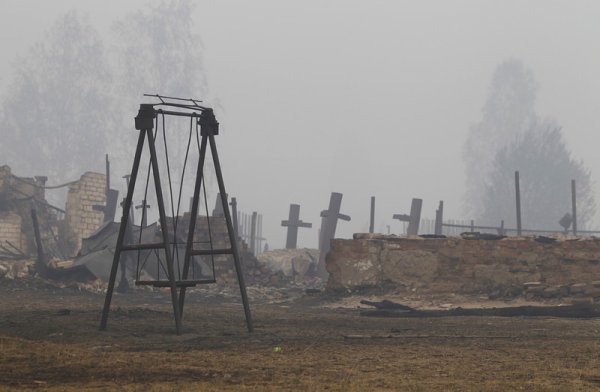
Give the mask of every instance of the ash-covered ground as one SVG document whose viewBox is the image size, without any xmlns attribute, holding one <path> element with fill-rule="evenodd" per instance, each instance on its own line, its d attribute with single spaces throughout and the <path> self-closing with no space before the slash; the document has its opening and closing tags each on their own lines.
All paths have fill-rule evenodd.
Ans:
<svg viewBox="0 0 600 392">
<path fill-rule="evenodd" d="M 58 285 L 33 277 L 0 280 L 0 389 L 13 390 L 217 390 L 337 390 L 344 391 L 389 390 L 441 391 L 456 390 L 529 390 L 533 391 L 570 390 L 588 391 L 600 387 L 600 321 L 596 319 L 566 319 L 547 317 L 478 317 L 392 318 L 362 317 L 360 299 L 394 299 L 418 308 L 502 305 L 479 297 L 428 298 L 384 291 L 333 293 L 297 288 L 248 286 L 255 329 L 252 334 L 246 331 L 243 311 L 236 286 L 212 285 L 190 290 L 186 303 L 183 335 L 176 336 L 168 290 L 136 289 L 127 294 L 114 294 L 107 332 L 98 330 L 104 296 L 100 287 L 96 292 L 73 285 Z"/>
</svg>

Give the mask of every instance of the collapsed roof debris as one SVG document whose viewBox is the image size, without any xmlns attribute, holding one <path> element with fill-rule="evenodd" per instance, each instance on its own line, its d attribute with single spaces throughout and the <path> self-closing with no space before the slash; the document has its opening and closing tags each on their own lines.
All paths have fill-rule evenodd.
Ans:
<svg viewBox="0 0 600 392">
<path fill-rule="evenodd" d="M 108 280 L 120 223 L 113 222 L 116 207 L 117 191 L 110 189 L 103 173 L 85 172 L 79 179 L 59 186 L 69 188 L 64 209 L 50 204 L 46 199 L 46 190 L 58 188 L 46 185 L 47 178 L 39 176 L 32 178 L 14 176 L 9 166 L 0 166 L 0 277 L 16 279 L 34 275 L 62 282 L 73 281 L 96 288 L 98 281 L 105 285 Z M 253 255 L 248 244 L 240 239 L 242 258 L 248 284 L 273 286 L 292 285 L 303 285 L 318 286 L 322 283 L 314 276 L 318 254 L 317 250 L 282 250 L 264 253 L 258 258 Z M 149 279 L 157 279 L 161 272 L 158 268 L 157 256 L 149 251 L 128 258 L 124 275 L 120 273 L 117 278 L 117 285 L 125 275 L 124 290 L 134 278 L 136 263 L 143 263 L 142 273 Z M 220 283 L 227 285 L 235 282 L 235 274 L 228 255 L 215 257 L 215 273 Z M 136 225 L 132 228 L 132 234 L 136 241 L 147 243 L 153 242 L 160 238 L 160 228 L 156 222 L 142 228 Z M 228 240 L 223 217 L 211 217 L 211 234 L 217 246 L 224 245 Z M 206 217 L 199 216 L 196 228 L 196 237 L 200 240 L 209 237 Z M 207 275 L 212 273 L 212 266 L 202 260 L 197 260 L 195 268 Z M 179 217 L 183 223 L 179 227 L 188 227 L 189 211 Z M 39 246 L 36 240 L 34 219 L 37 220 L 40 241 Z M 182 229 L 178 235 L 186 235 Z"/>
</svg>

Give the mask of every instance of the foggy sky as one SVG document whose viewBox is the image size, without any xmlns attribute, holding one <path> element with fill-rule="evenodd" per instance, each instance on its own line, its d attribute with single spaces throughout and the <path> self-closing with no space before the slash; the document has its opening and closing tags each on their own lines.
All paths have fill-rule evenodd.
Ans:
<svg viewBox="0 0 600 392">
<path fill-rule="evenodd" d="M 445 200 L 445 217 L 470 219 L 461 210 L 464 185 L 462 149 L 470 124 L 478 122 L 493 72 L 498 64 L 514 56 L 534 71 L 539 86 L 536 109 L 539 116 L 554 118 L 563 128 L 564 137 L 575 158 L 582 159 L 590 170 L 599 192 L 600 157 L 597 130 L 599 126 L 600 86 L 600 1 L 300 1 L 216 1 L 197 1 L 194 27 L 202 38 L 209 89 L 223 109 L 220 119 L 222 133 L 217 139 L 228 193 L 237 197 L 240 210 L 264 214 L 263 233 L 272 249 L 285 245 L 285 232 L 279 221 L 286 219 L 290 202 L 301 204 L 301 219 L 313 223 L 313 229 L 300 229 L 299 246 L 316 247 L 320 211 L 326 208 L 330 191 L 344 192 L 342 212 L 352 216 L 352 222 L 339 222 L 338 237 L 350 237 L 353 232 L 368 231 L 370 195 L 377 196 L 376 230 L 383 231 L 390 224 L 393 232 L 401 232 L 402 224 L 391 219 L 393 213 L 408 213 L 412 196 L 424 198 L 423 216 L 433 218 L 439 200 Z M 0 95 L 5 96 L 14 60 L 47 31 L 57 17 L 75 8 L 89 15 L 95 28 L 107 35 L 112 21 L 145 5 L 146 1 L 55 0 L 4 0 L 0 20 Z"/>
</svg>

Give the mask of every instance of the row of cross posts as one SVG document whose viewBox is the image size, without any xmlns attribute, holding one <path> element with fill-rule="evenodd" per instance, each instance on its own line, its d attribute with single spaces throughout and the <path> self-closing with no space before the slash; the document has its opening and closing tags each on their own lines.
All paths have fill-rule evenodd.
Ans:
<svg viewBox="0 0 600 392">
<path fill-rule="evenodd" d="M 319 233 L 320 266 L 324 266 L 324 258 L 330 248 L 330 242 L 335 236 L 338 220 L 350 221 L 350 216 L 340 213 L 343 194 L 334 192 L 330 196 L 329 208 L 321 212 L 321 225 Z M 288 219 L 281 222 L 282 227 L 287 227 L 286 249 L 293 249 L 297 247 L 298 228 L 312 228 L 312 223 L 305 222 L 300 219 L 300 205 L 291 203 Z M 413 198 L 409 214 L 394 214 L 393 219 L 408 223 L 407 235 L 418 235 L 422 209 L 423 199 Z M 441 235 L 444 227 L 460 226 L 471 230 L 482 229 L 497 230 L 499 235 L 505 235 L 509 229 L 505 229 L 503 220 L 499 227 L 493 227 L 475 226 L 474 221 L 468 226 L 443 223 L 444 209 L 444 202 L 440 201 L 435 214 L 434 235 Z M 572 223 L 573 234 L 577 235 L 576 187 L 574 179 L 571 183 L 572 199 L 572 213 L 560 220 L 565 230 Z M 522 235 L 519 174 L 518 170 L 515 174 L 516 210 L 517 220 L 517 235 Z M 375 197 L 371 197 L 370 219 L 369 232 L 374 233 L 375 201 Z"/>
<path fill-rule="evenodd" d="M 321 211 L 321 226 L 319 232 L 319 248 L 322 249 L 328 248 L 329 242 L 335 235 L 338 220 L 351 221 L 350 216 L 340 213 L 343 194 L 334 192 L 331 195 L 328 209 Z M 298 228 L 312 228 L 312 223 L 305 222 L 300 219 L 300 205 L 291 203 L 290 207 L 288 219 L 281 222 L 281 226 L 287 227 L 286 249 L 295 249 L 297 245 Z"/>
<path fill-rule="evenodd" d="M 262 235 L 262 215 L 256 212 L 246 213 L 237 210 L 236 198 L 231 198 L 231 203 L 234 222 L 238 237 L 249 245 L 250 252 L 257 255 L 267 250 L 266 239 Z M 319 243 L 320 257 L 319 268 L 324 269 L 324 258 L 329 251 L 331 241 L 335 236 L 338 220 L 351 221 L 350 216 L 340 213 L 343 194 L 332 191 L 330 198 L 328 209 L 321 211 L 321 223 L 319 233 Z M 298 232 L 299 228 L 312 228 L 312 223 L 301 221 L 300 216 L 300 204 L 290 204 L 288 219 L 281 222 L 281 226 L 287 228 L 286 249 L 295 249 L 297 245 Z M 423 199 L 413 198 L 409 214 L 394 214 L 392 218 L 408 224 L 406 235 L 418 235 L 421 218 Z M 507 231 L 502 220 L 500 227 L 493 227 L 475 226 L 473 220 L 469 226 L 449 224 L 443 222 L 444 210 L 444 202 L 440 201 L 435 214 L 434 235 L 442 235 L 443 227 L 450 227 L 459 226 L 469 228 L 473 231 L 477 229 L 484 229 L 497 230 L 499 234 L 504 235 Z M 516 213 L 517 217 L 517 235 L 521 235 L 521 216 L 520 195 L 519 172 L 515 172 Z M 572 215 L 563 219 L 561 224 L 572 223 L 573 234 L 577 234 L 575 191 L 575 181 L 572 180 Z M 374 233 L 375 197 L 371 197 L 370 219 L 369 232 Z M 223 216 L 222 205 L 217 202 L 212 216 Z M 145 208 L 141 204 L 138 208 Z"/>
<path fill-rule="evenodd" d="M 330 249 L 331 240 L 335 237 L 337 226 L 339 220 L 350 221 L 351 217 L 345 214 L 341 213 L 341 204 L 343 195 L 340 193 L 332 192 L 330 198 L 328 209 L 324 210 L 320 213 L 321 220 L 321 224 L 319 232 L 319 246 L 320 256 L 318 268 L 319 275 L 326 275 L 325 266 L 325 258 Z M 291 203 L 288 219 L 281 222 L 282 227 L 287 227 L 286 249 L 295 249 L 297 245 L 298 228 L 312 228 L 312 223 L 305 222 L 300 219 L 300 205 Z M 413 199 L 411 207 L 410 215 L 402 214 L 396 214 L 392 217 L 408 223 L 408 235 L 415 235 L 418 233 L 422 204 L 422 199 Z M 370 225 L 369 232 L 374 233 L 375 197 L 371 197 Z"/>
<path fill-rule="evenodd" d="M 232 208 L 233 222 L 239 238 L 248 244 L 251 253 L 257 255 L 267 250 L 266 238 L 262 236 L 262 227 L 263 215 L 256 212 L 248 213 L 237 210 L 236 198 L 232 198 L 230 204 Z M 334 238 L 338 220 L 350 221 L 350 216 L 340 213 L 343 194 L 332 191 L 328 209 L 321 212 L 321 226 L 319 232 L 319 249 L 323 255 L 329 251 L 330 240 Z M 298 228 L 312 228 L 312 223 L 305 222 L 300 219 L 300 205 L 291 203 L 288 219 L 281 222 L 282 227 L 287 227 L 286 248 L 293 249 L 297 247 Z M 505 229 L 503 220 L 498 227 L 475 226 L 473 221 L 468 225 L 460 225 L 443 222 L 444 210 L 444 202 L 440 201 L 435 214 L 434 235 L 442 235 L 443 227 L 466 228 L 472 230 L 479 229 L 496 230 L 501 236 L 511 229 Z M 104 212 L 104 222 L 113 222 L 118 201 L 118 191 L 110 188 L 110 164 L 107 154 L 106 159 L 106 205 L 93 206 L 95 210 Z M 411 203 L 410 214 L 394 214 L 392 218 L 408 224 L 407 235 L 418 235 L 421 219 L 422 199 L 414 198 Z M 576 182 L 571 180 L 572 210 L 570 214 L 566 214 L 559 222 L 566 232 L 570 226 L 573 235 L 577 235 Z M 520 185 L 519 171 L 515 171 L 515 182 L 516 228 L 516 234 L 521 236 L 522 232 Z M 371 200 L 369 233 L 374 233 L 375 201 L 374 195 Z M 212 215 L 216 217 L 225 215 L 218 195 Z M 135 206 L 135 210 L 141 210 L 143 218 L 147 217 L 146 210 L 151 207 L 144 200 Z M 124 176 L 128 184 L 130 176 Z M 147 222 L 142 221 L 142 227 L 146 226 Z M 130 214 L 134 213 L 133 208 Z"/>
<path fill-rule="evenodd" d="M 330 195 L 329 209 L 321 211 L 321 226 L 319 232 L 319 245 L 320 257 L 318 267 L 318 271 L 319 275 L 325 275 L 325 257 L 330 249 L 330 242 L 335 236 L 338 220 L 351 221 L 350 216 L 340 213 L 343 194 L 334 192 Z M 298 228 L 312 228 L 312 223 L 305 222 L 300 219 L 300 205 L 291 203 L 290 207 L 288 219 L 281 222 L 282 227 L 287 227 L 286 249 L 295 249 L 297 245 Z"/>
</svg>

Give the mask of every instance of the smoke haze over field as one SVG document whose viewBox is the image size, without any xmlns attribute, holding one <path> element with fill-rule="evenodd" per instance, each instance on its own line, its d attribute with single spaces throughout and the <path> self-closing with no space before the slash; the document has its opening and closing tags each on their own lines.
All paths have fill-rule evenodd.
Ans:
<svg viewBox="0 0 600 392">
<path fill-rule="evenodd" d="M 445 200 L 445 217 L 471 219 L 462 210 L 465 183 L 462 150 L 470 127 L 481 120 L 481 113 L 496 66 L 510 58 L 517 58 L 533 71 L 538 86 L 535 111 L 543 119 L 549 118 L 561 126 L 565 143 L 576 160 L 583 160 L 590 170 L 596 195 L 599 191 L 600 156 L 598 149 L 600 70 L 600 3 L 595 1 L 341 1 L 215 1 L 195 1 L 193 30 L 200 36 L 210 104 L 217 107 L 222 132 L 217 139 L 228 193 L 238 198 L 239 208 L 250 213 L 253 209 L 264 215 L 263 232 L 271 248 L 284 247 L 285 231 L 279 224 L 287 215 L 290 202 L 301 204 L 301 219 L 313 223 L 313 229 L 300 229 L 299 246 L 316 247 L 320 211 L 327 207 L 330 191 L 343 192 L 342 212 L 352 216 L 352 222 L 339 222 L 338 237 L 349 237 L 353 232 L 368 231 L 370 195 L 377 196 L 376 231 L 402 231 L 402 224 L 391 219 L 392 214 L 409 212 L 411 197 L 424 198 L 423 216 L 433 218 L 438 201 Z M 0 18 L 0 44 L 4 51 L 0 64 L 0 100 L 8 96 L 19 56 L 26 56 L 32 44 L 41 40 L 57 19 L 74 8 L 87 17 L 108 46 L 113 22 L 154 2 L 142 1 L 6 0 Z M 95 167 L 82 167 L 80 171 L 104 169 L 100 159 Z M 169 91 L 140 91 L 134 94 L 155 93 L 170 95 Z M 600 228 L 599 219 L 592 219 L 593 228 Z M 124 173 L 113 173 L 115 183 Z M 523 211 L 524 226 L 527 226 L 527 211 Z M 18 175 L 46 174 L 14 172 Z"/>
</svg>

